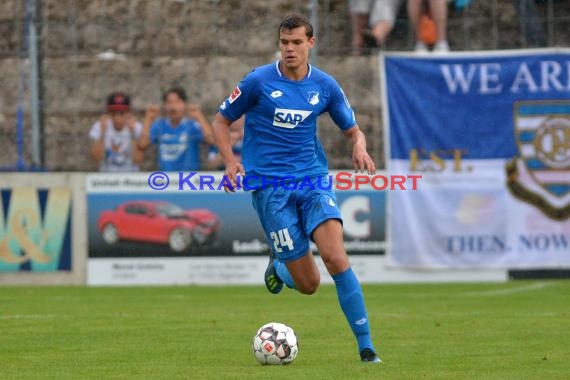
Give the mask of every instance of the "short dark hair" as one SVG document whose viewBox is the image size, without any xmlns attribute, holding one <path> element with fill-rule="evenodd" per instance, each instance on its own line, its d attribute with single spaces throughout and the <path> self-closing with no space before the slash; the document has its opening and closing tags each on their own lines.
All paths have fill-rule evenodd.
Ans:
<svg viewBox="0 0 570 380">
<path fill-rule="evenodd" d="M 187 96 L 186 92 L 183 87 L 178 86 L 174 86 L 169 89 L 164 93 L 163 98 L 163 102 L 165 102 L 169 94 L 175 94 L 181 99 L 185 102 L 187 102 Z"/>
<path fill-rule="evenodd" d="M 300 14 L 291 14 L 286 16 L 280 24 L 278 32 L 287 31 L 292 30 L 299 27 L 305 27 L 305 33 L 308 38 L 312 38 L 314 33 L 313 28 L 308 18 Z"/>
</svg>

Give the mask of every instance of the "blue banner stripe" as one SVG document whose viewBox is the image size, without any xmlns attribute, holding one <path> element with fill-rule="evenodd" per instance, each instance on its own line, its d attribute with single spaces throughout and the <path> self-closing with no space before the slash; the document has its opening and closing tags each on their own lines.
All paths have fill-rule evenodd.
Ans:
<svg viewBox="0 0 570 380">
<path fill-rule="evenodd" d="M 539 170 L 544 169 L 548 169 L 548 168 L 541 160 L 537 159 L 526 159 L 526 164 L 529 169 Z"/>
<path fill-rule="evenodd" d="M 547 185 L 545 186 L 550 192 L 555 194 L 558 196 L 563 196 L 570 192 L 570 185 L 565 185 L 559 184 L 561 185 L 556 185 L 552 184 L 554 185 Z"/>
<path fill-rule="evenodd" d="M 551 114 L 562 115 L 566 114 L 570 115 L 570 105 L 566 104 L 534 104 L 530 105 L 523 105 L 518 108 L 518 114 L 522 116 L 541 115 Z"/>
<path fill-rule="evenodd" d="M 514 56 L 450 56 L 443 59 L 421 59 L 403 56 L 385 57 L 385 78 L 390 146 L 390 159 L 409 159 L 411 151 L 424 151 L 428 153 L 461 150 L 463 159 L 509 159 L 520 154 L 517 118 L 570 115 L 570 103 L 566 86 L 568 80 L 567 65 L 569 54 L 537 55 L 539 54 Z M 542 84 L 544 69 L 555 66 L 560 68 L 561 76 Z M 532 140 L 531 135 L 526 135 L 523 142 Z M 561 83 L 562 88 L 552 83 Z"/>
<path fill-rule="evenodd" d="M 535 135 L 535 131 L 523 131 L 519 133 L 519 139 L 521 143 L 530 143 L 534 141 Z"/>
</svg>

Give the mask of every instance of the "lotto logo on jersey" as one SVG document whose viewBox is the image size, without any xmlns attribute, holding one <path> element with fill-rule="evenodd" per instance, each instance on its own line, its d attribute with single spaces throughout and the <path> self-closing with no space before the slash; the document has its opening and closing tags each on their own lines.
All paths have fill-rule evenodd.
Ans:
<svg viewBox="0 0 570 380">
<path fill-rule="evenodd" d="M 298 124 L 305 120 L 313 111 L 300 110 L 296 110 L 276 108 L 274 114 L 273 125 L 279 127 L 291 129 L 295 128 Z"/>
<path fill-rule="evenodd" d="M 241 90 L 236 85 L 236 87 L 232 93 L 229 97 L 228 99 L 230 104 L 232 104 L 241 94 Z"/>
</svg>

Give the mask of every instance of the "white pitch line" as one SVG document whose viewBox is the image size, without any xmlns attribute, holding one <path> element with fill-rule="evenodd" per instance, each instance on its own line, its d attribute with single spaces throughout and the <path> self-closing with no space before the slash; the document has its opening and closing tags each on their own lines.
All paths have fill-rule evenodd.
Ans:
<svg viewBox="0 0 570 380">
<path fill-rule="evenodd" d="M 55 318 L 55 315 L 49 314 L 15 314 L 13 315 L 0 315 L 0 320 L 14 320 L 33 319 L 51 319 Z"/>
<path fill-rule="evenodd" d="M 542 289 L 550 286 L 550 283 L 542 282 L 538 283 L 533 284 L 505 289 L 499 289 L 484 291 L 463 293 L 463 295 L 472 296 L 497 296 L 510 295 L 516 293 L 524 292 Z"/>
</svg>

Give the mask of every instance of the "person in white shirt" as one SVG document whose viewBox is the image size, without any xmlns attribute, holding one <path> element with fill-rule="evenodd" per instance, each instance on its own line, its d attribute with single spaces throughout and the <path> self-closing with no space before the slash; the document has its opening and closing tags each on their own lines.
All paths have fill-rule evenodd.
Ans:
<svg viewBox="0 0 570 380">
<path fill-rule="evenodd" d="M 114 92 L 108 96 L 106 113 L 92 126 L 89 133 L 89 137 L 93 142 L 91 150 L 91 155 L 99 164 L 99 170 L 103 172 L 134 172 L 140 170 L 139 165 L 143 158 L 143 153 L 138 147 L 137 141 L 140 137 L 142 129 L 142 124 L 130 113 L 130 100 L 129 96 L 121 92 Z"/>
</svg>

